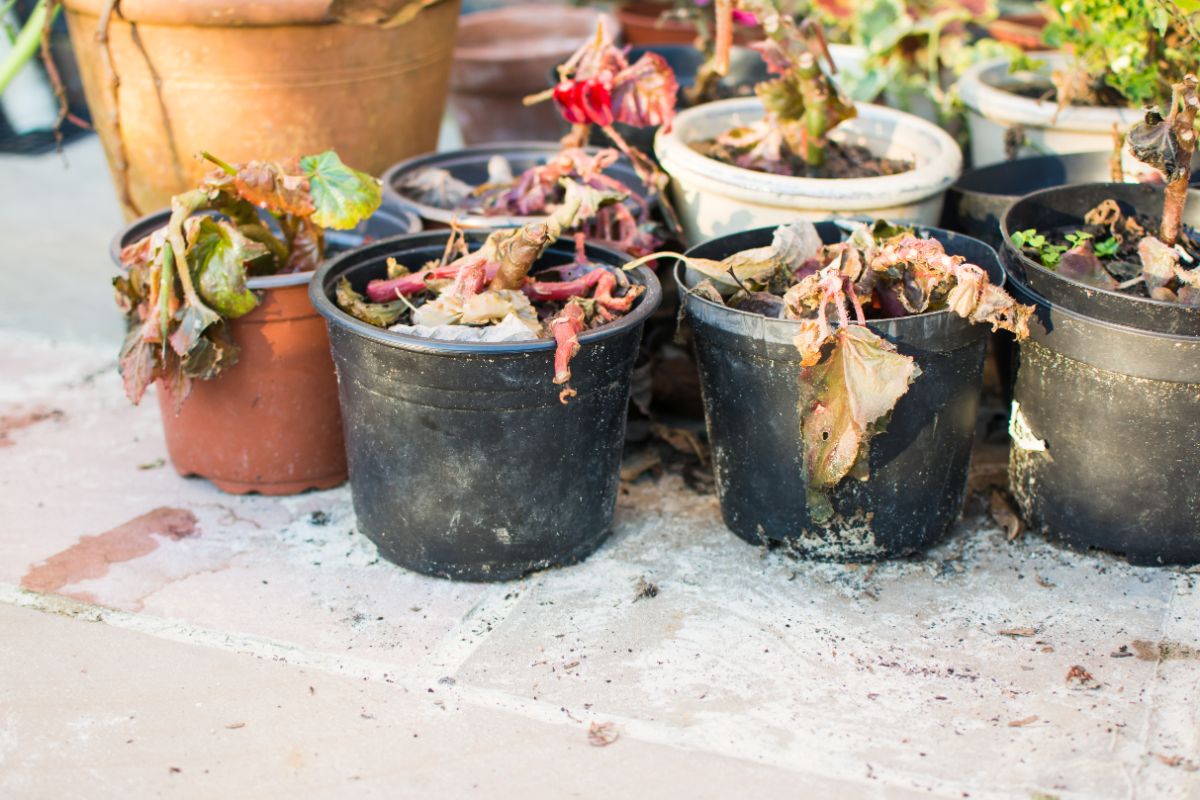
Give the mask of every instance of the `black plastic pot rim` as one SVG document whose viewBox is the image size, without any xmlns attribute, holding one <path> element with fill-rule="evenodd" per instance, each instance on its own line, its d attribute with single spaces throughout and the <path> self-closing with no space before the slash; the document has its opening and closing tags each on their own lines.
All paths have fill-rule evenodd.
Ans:
<svg viewBox="0 0 1200 800">
<path fill-rule="evenodd" d="M 677 258 L 674 273 L 678 286 L 695 300 L 715 309 L 719 309 L 718 313 L 741 315 L 747 318 L 762 318 L 785 323 L 798 327 L 802 321 L 779 318 L 768 318 L 761 314 L 745 311 L 720 304 L 697 294 L 685 281 L 687 261 Z M 866 319 L 867 326 L 875 329 L 877 333 L 886 335 L 886 331 L 880 330 L 880 325 L 902 323 L 907 320 L 926 320 L 953 313 L 948 308 L 900 317 Z M 957 232 L 930 226 L 917 225 L 912 227 L 919 234 L 926 234 L 930 231 L 936 231 L 977 243 L 985 247 L 991 247 L 978 239 Z M 875 220 L 863 218 L 838 218 L 829 221 L 840 226 L 847 223 L 864 223 L 870 224 Z M 748 230 L 740 233 L 750 234 L 765 231 L 772 231 L 781 226 L 773 225 Z M 1001 279 L 997 286 L 1003 288 L 1010 276 L 1001 263 Z M 703 244 L 711 244 L 712 240 Z"/>
<path fill-rule="evenodd" d="M 373 255 L 372 251 L 379 251 L 379 258 L 384 257 L 398 246 L 413 244 L 422 239 L 442 243 L 452 233 L 435 231 L 400 235 L 379 240 L 367 246 L 340 254 L 328 260 L 319 268 L 309 286 L 310 299 L 314 307 L 332 325 L 384 345 L 432 355 L 459 356 L 469 355 L 494 356 L 549 352 L 557 348 L 554 339 L 534 339 L 515 342 L 465 342 L 441 340 L 390 331 L 362 321 L 341 310 L 325 293 L 325 284 L 329 274 L 337 270 L 344 261 L 352 257 L 359 259 Z M 661 287 L 654 273 L 643 265 L 632 271 L 641 278 L 646 290 L 627 314 L 577 336 L 581 346 L 617 335 L 629 328 L 642 324 L 661 303 Z M 625 254 L 599 245 L 587 244 L 587 251 L 605 253 L 616 262 L 629 261 Z M 488 234 L 484 231 L 468 231 L 467 236 L 481 242 Z"/>
<path fill-rule="evenodd" d="M 1012 244 L 1008 222 L 1013 208 L 1019 203 L 1036 199 L 1048 193 L 1060 193 L 1067 190 L 1084 190 L 1099 187 L 1139 187 L 1145 184 L 1129 183 L 1096 182 L 1046 188 L 1023 196 L 1012 203 L 1000 222 L 1001 235 L 1004 242 L 1017 257 L 1027 270 L 1031 268 L 1053 276 L 1067 284 L 1082 290 L 1142 304 L 1149 308 L 1162 308 L 1176 311 L 1182 307 L 1179 303 L 1157 300 L 1147 297 L 1141 297 L 1114 290 L 1093 286 L 1059 274 L 1047 268 L 1025 255 L 1021 249 Z M 1190 188 L 1188 192 L 1188 202 L 1192 205 L 1200 203 L 1200 189 Z M 1085 317 L 1091 321 L 1097 318 Z"/>
<path fill-rule="evenodd" d="M 1016 275 L 1007 274 L 1014 295 L 1018 299 L 1044 308 L 1052 312 L 1057 317 L 1064 317 L 1118 334 L 1142 339 L 1148 342 L 1166 342 L 1178 345 L 1195 345 L 1200 342 L 1200 337 L 1158 332 L 1123 325 L 1077 311 L 1061 305 L 1047 299 L 1038 293 Z M 1030 340 L 1035 342 L 1040 338 L 1038 326 L 1031 326 Z"/>
<path fill-rule="evenodd" d="M 476 228 L 491 228 L 517 226 L 528 223 L 542 221 L 544 217 L 536 216 L 497 215 L 493 217 L 480 214 L 459 213 L 452 209 L 425 204 L 405 196 L 394 187 L 396 176 L 413 171 L 414 167 L 428 161 L 437 161 L 448 156 L 503 155 L 504 151 L 519 150 L 538 152 L 557 153 L 562 149 L 557 141 L 514 141 L 509 142 L 495 142 L 459 148 L 451 151 L 428 153 L 406 159 L 387 169 L 382 176 L 383 192 L 395 203 L 415 212 L 424 219 L 435 219 L 453 214 L 461 222 Z M 647 194 L 639 194 L 636 189 L 650 190 L 646 186 L 629 186 L 643 203 L 654 203 L 654 198 Z M 624 155 L 615 163 L 633 170 L 632 165 Z M 583 149 L 591 155 L 607 148 L 588 146 Z M 426 165 L 437 167 L 437 163 Z"/>
</svg>

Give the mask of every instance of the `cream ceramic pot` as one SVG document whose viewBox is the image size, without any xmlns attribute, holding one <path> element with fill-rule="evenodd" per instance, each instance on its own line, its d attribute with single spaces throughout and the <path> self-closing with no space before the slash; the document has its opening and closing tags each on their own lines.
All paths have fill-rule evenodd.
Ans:
<svg viewBox="0 0 1200 800">
<path fill-rule="evenodd" d="M 1010 129 L 1020 126 L 1024 141 L 1016 156 L 1056 154 L 1112 150 L 1114 123 L 1123 132 L 1141 118 L 1141 112 L 1131 108 L 1069 106 L 1060 110 L 1056 101 L 1031 99 L 1009 90 L 1020 78 L 1009 73 L 1009 59 L 1002 58 L 977 64 L 964 73 L 958 84 L 960 97 L 968 109 L 967 122 L 970 135 L 972 164 L 977 168 L 1007 160 L 1005 141 Z M 1047 72 L 1067 66 L 1068 56 L 1061 53 L 1038 54 L 1038 60 L 1045 60 Z"/>
<path fill-rule="evenodd" d="M 672 178 L 672 194 L 690 244 L 694 245 L 722 235 L 764 226 L 785 224 L 798 218 L 817 219 L 860 216 L 935 226 L 939 218 L 944 192 L 960 175 L 963 155 L 954 140 L 942 129 L 916 116 L 881 106 L 857 103 L 858 116 L 842 124 L 830 137 L 863 145 L 879 156 L 913 160 L 915 169 L 895 175 L 852 179 L 821 179 L 774 175 L 725 164 L 696 152 L 692 144 L 762 118 L 764 111 L 758 98 L 739 98 L 700 105 L 677 115 L 671 132 L 659 131 L 654 148 L 661 164 Z"/>
</svg>

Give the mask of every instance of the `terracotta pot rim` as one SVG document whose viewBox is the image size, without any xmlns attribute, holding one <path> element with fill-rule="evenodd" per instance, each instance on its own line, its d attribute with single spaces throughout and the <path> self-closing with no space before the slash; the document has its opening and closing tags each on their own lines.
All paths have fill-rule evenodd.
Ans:
<svg viewBox="0 0 1200 800">
<path fill-rule="evenodd" d="M 176 0 L 123 0 L 120 6 L 120 19 L 143 24 L 207 27 L 261 27 L 295 25 L 318 25 L 339 24 L 327 14 L 332 0 L 259 0 L 252 2 L 245 0 L 190 0 L 183 2 Z M 64 0 L 65 9 L 71 13 L 100 18 L 107 4 L 105 0 Z M 426 8 L 444 0 L 424 0 Z"/>
</svg>

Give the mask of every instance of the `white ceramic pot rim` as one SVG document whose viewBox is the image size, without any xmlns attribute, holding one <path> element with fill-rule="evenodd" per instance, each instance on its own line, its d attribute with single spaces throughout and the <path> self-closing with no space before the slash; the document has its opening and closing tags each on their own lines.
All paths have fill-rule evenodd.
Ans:
<svg viewBox="0 0 1200 800">
<path fill-rule="evenodd" d="M 702 136 L 692 134 L 697 122 L 717 117 L 761 118 L 764 109 L 759 98 L 737 98 L 704 104 L 678 114 L 671 132 L 659 131 L 654 150 L 667 172 L 690 187 L 762 205 L 790 208 L 820 208 L 831 211 L 853 211 L 914 203 L 945 191 L 961 173 L 962 155 L 957 143 L 941 128 L 912 114 L 869 103 L 855 103 L 859 116 L 846 122 L 833 135 L 867 134 L 867 126 L 888 126 L 916 162 L 915 169 L 894 175 L 865 178 L 826 179 L 776 175 L 729 165 L 703 155 L 688 144 Z"/>
<path fill-rule="evenodd" d="M 315 274 L 315 270 L 282 274 L 248 277 L 246 287 L 251 290 L 266 290 L 296 286 L 307 285 Z"/>
<path fill-rule="evenodd" d="M 971 110 L 986 118 L 1010 124 L 1093 133 L 1110 133 L 1114 122 L 1125 129 L 1143 117 L 1140 111 L 1132 108 L 1067 106 L 1060 111 L 1057 102 L 1033 100 L 996 87 L 1009 70 L 1009 58 L 1001 57 L 976 64 L 965 72 L 959 80 L 958 87 L 961 99 Z M 1036 55 L 1051 67 L 1065 66 L 1069 58 L 1067 54 L 1056 52 Z"/>
</svg>

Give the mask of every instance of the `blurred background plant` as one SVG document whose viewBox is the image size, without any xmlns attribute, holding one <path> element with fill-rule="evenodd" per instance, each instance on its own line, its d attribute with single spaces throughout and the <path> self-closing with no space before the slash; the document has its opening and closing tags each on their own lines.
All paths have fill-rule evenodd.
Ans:
<svg viewBox="0 0 1200 800">
<path fill-rule="evenodd" d="M 1127 106 L 1131 107 L 1166 106 L 1170 102 L 1173 84 L 1187 74 L 1200 73 L 1200 0 L 1058 0 L 1044 5 L 1049 21 L 1044 33 L 1044 41 L 1053 48 L 1070 51 L 1074 56 L 1071 68 L 1054 74 L 1053 80 L 1060 105 Z"/>
</svg>

